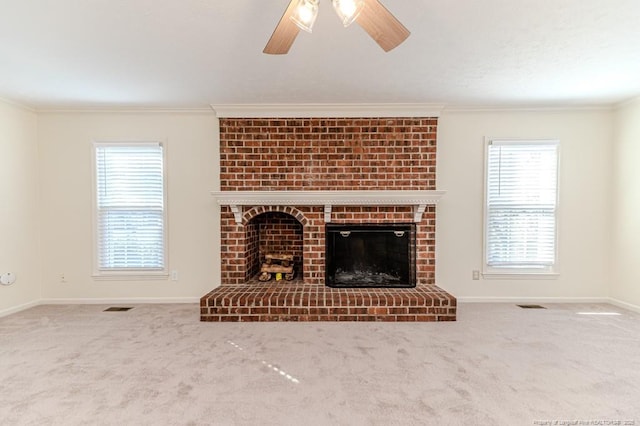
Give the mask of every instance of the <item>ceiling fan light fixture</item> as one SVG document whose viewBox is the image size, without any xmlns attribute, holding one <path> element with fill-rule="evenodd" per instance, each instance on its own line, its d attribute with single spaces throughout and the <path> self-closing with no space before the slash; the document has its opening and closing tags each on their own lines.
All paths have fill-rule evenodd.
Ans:
<svg viewBox="0 0 640 426">
<path fill-rule="evenodd" d="M 317 17 L 318 11 L 318 4 L 319 0 L 299 0 L 294 13 L 291 16 L 291 20 L 301 29 L 310 33 L 312 32 L 312 29 Z"/>
<path fill-rule="evenodd" d="M 337 14 L 345 27 L 347 27 L 355 21 L 365 6 L 365 0 L 332 0 L 333 6 Z"/>
</svg>

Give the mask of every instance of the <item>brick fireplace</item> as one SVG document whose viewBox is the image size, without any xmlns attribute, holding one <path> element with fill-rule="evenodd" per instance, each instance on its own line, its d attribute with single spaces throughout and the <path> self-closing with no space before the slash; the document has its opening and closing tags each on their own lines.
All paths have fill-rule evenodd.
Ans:
<svg viewBox="0 0 640 426">
<path fill-rule="evenodd" d="M 435 285 L 435 204 L 442 193 L 436 190 L 436 155 L 437 117 L 403 118 L 220 118 L 220 191 L 214 194 L 221 205 L 221 286 L 201 298 L 201 320 L 206 321 L 255 321 L 314 320 L 337 321 L 435 321 L 456 320 L 456 299 Z M 327 224 L 376 224 L 415 223 L 415 288 L 330 288 L 325 286 L 325 228 Z M 293 253 L 295 277 L 292 281 L 259 282 L 256 278 L 265 253 L 272 251 Z"/>
</svg>

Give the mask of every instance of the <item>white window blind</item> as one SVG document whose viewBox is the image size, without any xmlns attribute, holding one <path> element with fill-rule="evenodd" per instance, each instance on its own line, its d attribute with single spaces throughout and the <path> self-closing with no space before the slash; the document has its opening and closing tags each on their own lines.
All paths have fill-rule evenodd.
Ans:
<svg viewBox="0 0 640 426">
<path fill-rule="evenodd" d="M 113 271 L 163 271 L 165 267 L 165 202 L 163 146 L 159 143 L 95 143 L 96 187 L 97 264 L 98 272 Z"/>
<path fill-rule="evenodd" d="M 544 272 L 553 270 L 556 260 L 556 239 L 558 172 L 558 141 L 492 141 L 488 143 L 486 187 L 486 265 L 495 271 L 504 268 L 512 272 L 516 269 Z"/>
</svg>

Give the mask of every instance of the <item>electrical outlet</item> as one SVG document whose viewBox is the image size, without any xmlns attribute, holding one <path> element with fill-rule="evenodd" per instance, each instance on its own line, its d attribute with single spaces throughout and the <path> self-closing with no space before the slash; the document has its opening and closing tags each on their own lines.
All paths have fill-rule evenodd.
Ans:
<svg viewBox="0 0 640 426">
<path fill-rule="evenodd" d="M 64 272 L 61 272 L 59 275 L 59 281 L 60 283 L 64 283 L 68 282 L 66 280 L 66 276 Z"/>
<path fill-rule="evenodd" d="M 179 278 L 178 271 L 179 270 L 172 270 L 171 273 L 171 280 L 174 281 L 178 281 L 178 276 Z"/>
<path fill-rule="evenodd" d="M 473 270 L 472 273 L 472 279 L 475 280 L 479 280 L 480 278 L 480 271 L 478 270 Z"/>
<path fill-rule="evenodd" d="M 0 276 L 0 284 L 5 286 L 9 286 L 15 283 L 16 279 L 16 275 L 15 274 L 10 272 L 5 272 L 7 273 L 2 273 Z"/>
</svg>

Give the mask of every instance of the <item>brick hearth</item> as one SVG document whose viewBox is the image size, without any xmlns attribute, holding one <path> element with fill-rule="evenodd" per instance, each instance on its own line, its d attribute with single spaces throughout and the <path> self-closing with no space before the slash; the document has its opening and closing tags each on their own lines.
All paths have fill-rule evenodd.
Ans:
<svg viewBox="0 0 640 426">
<path fill-rule="evenodd" d="M 307 285 L 300 283 L 261 283 L 256 282 L 243 285 L 233 285 L 221 286 L 201 298 L 201 320 L 209 322 L 303 321 L 380 321 L 391 322 L 412 321 L 427 322 L 456 320 L 456 298 L 436 286 L 426 286 L 403 289 L 382 288 L 340 289 L 317 285 Z"/>
</svg>

